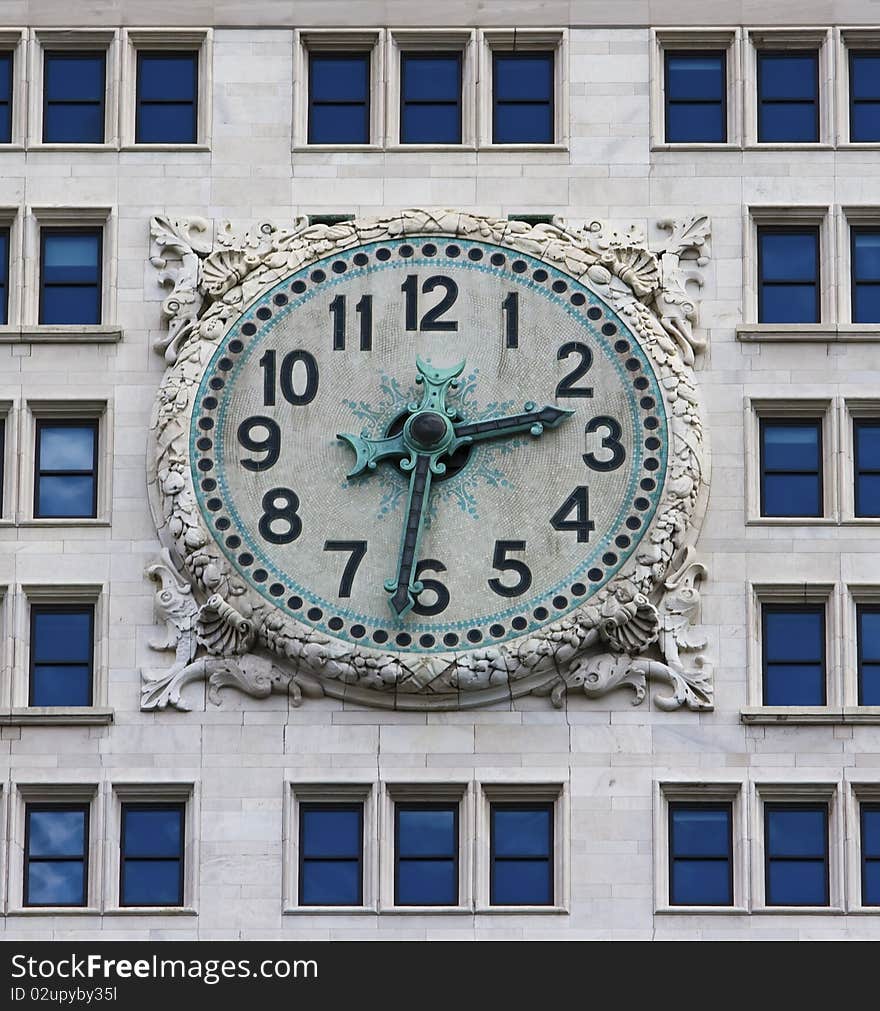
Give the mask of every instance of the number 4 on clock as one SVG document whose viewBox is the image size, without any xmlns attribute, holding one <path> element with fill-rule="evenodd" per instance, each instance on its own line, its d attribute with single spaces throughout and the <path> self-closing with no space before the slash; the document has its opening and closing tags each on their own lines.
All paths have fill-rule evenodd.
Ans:
<svg viewBox="0 0 880 1011">
<path fill-rule="evenodd" d="M 595 523 L 589 519 L 589 489 L 585 486 L 578 486 L 567 498 L 550 519 L 551 526 L 557 531 L 577 531 L 577 542 L 587 542 L 589 538 L 589 533 L 595 529 Z M 570 518 L 573 513 L 575 518 Z"/>
</svg>

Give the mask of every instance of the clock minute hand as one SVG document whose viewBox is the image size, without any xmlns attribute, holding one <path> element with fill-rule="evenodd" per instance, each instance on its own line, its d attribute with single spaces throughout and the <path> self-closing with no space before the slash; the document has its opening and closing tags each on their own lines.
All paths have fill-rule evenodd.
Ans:
<svg viewBox="0 0 880 1011">
<path fill-rule="evenodd" d="M 561 409 L 548 405 L 538 410 L 532 402 L 525 404 L 525 410 L 521 413 L 474 422 L 459 423 L 453 426 L 455 441 L 453 449 L 474 442 L 529 431 L 534 437 L 539 437 L 546 428 L 556 428 L 575 412 Z"/>
<path fill-rule="evenodd" d="M 401 465 L 406 469 L 411 469 L 407 513 L 401 545 L 397 576 L 384 582 L 386 591 L 392 594 L 390 603 L 399 618 L 411 610 L 422 587 L 413 577 L 422 530 L 423 519 L 435 463 L 431 455 L 418 453 Z"/>
</svg>

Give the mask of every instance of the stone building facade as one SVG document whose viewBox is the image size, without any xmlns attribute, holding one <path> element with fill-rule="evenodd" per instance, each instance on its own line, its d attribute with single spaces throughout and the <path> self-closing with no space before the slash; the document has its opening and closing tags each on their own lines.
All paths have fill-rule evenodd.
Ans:
<svg viewBox="0 0 880 1011">
<path fill-rule="evenodd" d="M 879 323 L 853 321 L 858 274 L 853 234 L 880 230 L 879 141 L 852 140 L 853 53 L 880 53 L 880 32 L 857 2 L 750 10 L 748 5 L 631 3 L 609 10 L 589 4 L 449 4 L 435 14 L 398 3 L 199 5 L 115 3 L 84 12 L 46 0 L 0 10 L 0 51 L 11 53 L 10 142 L 0 146 L 0 224 L 8 228 L 8 314 L 0 333 L 0 409 L 4 439 L 0 550 L 0 894 L 3 938 L 288 939 L 862 938 L 880 936 L 880 888 L 872 883 L 880 862 L 880 709 L 870 703 L 870 617 L 880 599 L 876 518 L 856 500 L 860 476 L 871 477 L 855 443 L 880 415 Z M 663 317 L 685 335 L 704 418 L 703 495 L 690 539 L 664 576 L 690 593 L 664 614 L 682 618 L 681 652 L 699 653 L 701 669 L 651 653 L 671 674 L 665 687 L 629 668 L 616 690 L 592 695 L 568 684 L 541 694 L 502 693 L 479 707 L 372 703 L 357 695 L 229 679 L 185 684 L 177 701 L 149 696 L 151 673 L 172 668 L 182 626 L 156 596 L 165 588 L 184 597 L 156 529 L 146 482 L 157 475 L 153 408 L 185 316 L 166 300 L 213 250 L 252 250 L 275 231 L 393 216 L 414 206 L 578 235 L 628 235 L 609 244 L 647 250 L 660 265 L 673 222 L 691 223 L 699 237 L 666 267 L 696 307 Z M 395 806 L 410 803 L 454 804 L 457 811 L 457 902 L 437 908 L 395 902 Z M 362 806 L 361 901 L 334 910 L 302 903 L 302 811 L 321 803 Z M 492 902 L 492 804 L 550 805 L 552 902 L 502 906 Z M 461 144 L 400 144 L 400 51 L 462 53 Z M 181 902 L 158 906 L 122 902 L 125 807 L 150 804 L 182 812 Z M 371 52 L 368 144 L 309 143 L 309 53 Z M 493 143 L 493 52 L 553 52 L 552 141 Z M 138 142 L 138 53 L 197 52 L 195 144 Z M 36 500 L 40 430 L 70 421 L 94 423 L 95 506 L 89 518 L 42 517 Z M 34 671 L 60 659 L 39 657 L 33 616 L 60 606 L 92 614 L 91 705 L 36 705 Z M 665 124 L 667 55 L 723 52 L 725 141 L 670 143 Z M 96 229 L 101 241 L 99 322 L 85 326 L 45 321 L 45 232 Z M 104 52 L 103 142 L 47 141 L 47 53 Z M 28 868 L 40 859 L 29 814 L 60 807 L 85 811 L 83 902 L 72 905 L 28 902 Z M 807 142 L 760 140 L 760 55 L 815 53 L 817 133 Z M 763 322 L 762 234 L 816 235 L 815 322 Z M 817 430 L 819 500 L 811 516 L 768 515 L 766 424 Z M 822 649 L 815 660 L 822 696 L 789 705 L 768 693 L 773 663 L 769 614 L 818 615 Z M 729 902 L 675 902 L 676 862 L 702 856 L 725 860 Z M 721 813 L 728 834 L 718 850 L 689 852 L 670 829 L 672 816 L 695 805 Z M 799 905 L 772 898 L 780 860 L 824 875 L 825 896 Z M 788 852 L 771 822 L 778 810 L 820 817 L 819 849 Z M 687 667 L 696 692 L 689 697 L 674 674 Z M 171 649 L 155 649 L 167 618 Z"/>
</svg>

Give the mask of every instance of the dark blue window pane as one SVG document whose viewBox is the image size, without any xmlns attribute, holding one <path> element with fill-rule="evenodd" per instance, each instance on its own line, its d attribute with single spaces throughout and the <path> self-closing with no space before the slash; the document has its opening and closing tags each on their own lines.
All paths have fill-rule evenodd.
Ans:
<svg viewBox="0 0 880 1011">
<path fill-rule="evenodd" d="M 761 275 L 763 281 L 815 281 L 817 276 L 818 248 L 818 240 L 816 231 L 810 230 L 801 232 L 762 232 L 760 236 L 761 248 Z"/>
<path fill-rule="evenodd" d="M 51 663 L 55 661 L 80 661 L 86 663 L 90 661 L 92 654 L 91 613 L 75 613 L 35 611 L 33 615 L 33 641 L 31 645 L 36 662 Z"/>
<path fill-rule="evenodd" d="M 552 109 L 549 104 L 513 104 L 497 103 L 495 110 L 495 121 L 494 142 L 499 143 L 552 143 L 554 139 Z"/>
<path fill-rule="evenodd" d="M 39 466 L 41 470 L 91 470 L 94 465 L 94 451 L 95 431 L 92 426 L 76 426 L 72 425 L 58 426 L 45 424 L 40 427 L 40 443 Z"/>
<path fill-rule="evenodd" d="M 697 56 L 678 56 L 670 54 L 667 58 L 666 95 L 670 99 L 721 100 L 725 89 L 723 58 L 719 55 L 708 54 Z"/>
<path fill-rule="evenodd" d="M 707 807 L 703 808 L 680 808 L 672 810 L 672 852 L 674 857 L 693 856 L 729 856 L 730 837 L 729 810 L 720 808 Z"/>
<path fill-rule="evenodd" d="M 817 291 L 815 285 L 768 285 L 762 287 L 760 294 L 760 323 L 818 323 Z"/>
<path fill-rule="evenodd" d="M 719 104 L 677 102 L 668 106 L 667 113 L 667 143 L 704 143 L 723 142 L 725 138 L 725 128 L 723 107 Z"/>
<path fill-rule="evenodd" d="M 173 54 L 169 53 L 159 54 L 142 53 L 139 57 L 138 101 L 152 101 L 156 100 L 194 102 L 196 97 L 197 56 L 191 53 Z"/>
<path fill-rule="evenodd" d="M 92 105 L 52 104 L 45 109 L 44 132 L 44 140 L 48 142 L 63 143 L 101 143 L 103 139 L 104 110 L 101 105 Z"/>
<path fill-rule="evenodd" d="M 851 142 L 875 142 L 880 140 L 880 102 L 858 102 L 852 107 L 851 128 Z"/>
<path fill-rule="evenodd" d="M 551 103 L 553 95 L 553 53 L 537 53 L 529 56 L 496 54 L 494 64 L 494 93 L 496 102 L 525 101 L 531 102 L 538 101 Z"/>
<path fill-rule="evenodd" d="M 182 834 L 182 811 L 178 809 L 147 809 L 125 808 L 124 838 L 125 848 L 124 856 L 129 857 L 149 856 L 154 857 L 180 857 Z"/>
<path fill-rule="evenodd" d="M 397 899 L 398 904 L 407 905 L 454 905 L 457 900 L 457 883 L 455 862 L 450 860 L 401 860 L 398 864 Z"/>
<path fill-rule="evenodd" d="M 688 905 L 728 905 L 732 903 L 730 891 L 729 865 L 727 860 L 699 860 L 675 859 L 672 868 L 671 897 L 672 904 Z"/>
<path fill-rule="evenodd" d="M 880 99 L 880 53 L 875 54 L 851 54 L 850 65 L 850 81 L 852 99 Z"/>
<path fill-rule="evenodd" d="M 862 810 L 862 826 L 863 830 L 862 843 L 863 856 L 870 858 L 880 858 L 880 809 L 872 808 Z"/>
<path fill-rule="evenodd" d="M 30 704 L 37 706 L 87 706 L 91 704 L 91 684 L 90 667 L 85 665 L 69 665 L 57 666 L 38 664 L 34 666 L 33 683 Z"/>
<path fill-rule="evenodd" d="M 771 706 L 796 705 L 809 706 L 819 706 L 825 703 L 824 687 L 825 683 L 824 671 L 821 665 L 798 665 L 768 664 L 764 679 L 764 704 Z"/>
<path fill-rule="evenodd" d="M 9 276 L 8 269 L 8 257 L 9 235 L 8 231 L 0 229 L 0 324 L 7 324 L 8 280 Z"/>
<path fill-rule="evenodd" d="M 84 810 L 29 810 L 28 815 L 28 857 L 73 857 L 82 856 L 84 852 L 86 816 Z"/>
<path fill-rule="evenodd" d="M 11 104 L 7 103 L 0 103 L 0 143 L 9 143 L 11 140 Z"/>
<path fill-rule="evenodd" d="M 62 55 L 47 53 L 45 57 L 45 74 L 46 98 L 48 102 L 61 101 L 82 101 L 103 102 L 104 92 L 105 64 L 103 54 Z"/>
<path fill-rule="evenodd" d="M 302 811 L 302 838 L 303 856 L 308 857 L 358 857 L 361 850 L 362 837 L 359 810 L 326 810 L 308 809 Z"/>
<path fill-rule="evenodd" d="M 122 884 L 122 902 L 126 905 L 176 905 L 180 903 L 180 861 L 176 860 L 126 860 L 123 867 Z"/>
<path fill-rule="evenodd" d="M 880 322 L 880 285 L 876 284 L 870 285 L 857 285 L 854 292 L 853 323 L 873 323 Z"/>
<path fill-rule="evenodd" d="M 339 143 L 364 144 L 369 142 L 368 125 L 364 105 L 328 105 L 312 107 L 309 139 L 311 143 Z"/>
<path fill-rule="evenodd" d="M 41 861 L 28 864 L 27 901 L 29 905 L 80 905 L 83 901 L 84 875 L 84 863 L 77 861 Z"/>
<path fill-rule="evenodd" d="M 401 131 L 401 142 L 406 143 L 439 143 L 458 144 L 461 139 L 460 113 L 457 105 L 418 104 L 404 107 L 402 114 Z"/>
<path fill-rule="evenodd" d="M 501 860 L 493 863 L 492 900 L 493 904 L 506 905 L 545 905 L 553 902 L 550 862 L 542 860 L 521 860 L 507 861 Z"/>
<path fill-rule="evenodd" d="M 195 106 L 190 104 L 168 104 L 146 105 L 141 104 L 138 109 L 137 118 L 137 143 L 176 143 L 183 144 L 196 142 L 196 115 Z"/>
<path fill-rule="evenodd" d="M 826 846 L 826 811 L 822 809 L 783 809 L 769 810 L 767 818 L 768 838 L 766 843 L 769 857 L 824 857 Z"/>
<path fill-rule="evenodd" d="M 767 659 L 771 661 L 815 661 L 822 657 L 823 650 L 823 622 L 821 613 L 811 612 L 785 612 L 764 610 L 764 630 Z"/>
<path fill-rule="evenodd" d="M 761 100 L 797 99 L 802 100 L 815 100 L 817 96 L 818 68 L 817 53 L 806 53 L 799 56 L 759 54 L 759 83 Z"/>
<path fill-rule="evenodd" d="M 100 233 L 54 233 L 48 232 L 43 234 L 43 281 L 50 283 L 97 283 L 101 238 Z"/>
<path fill-rule="evenodd" d="M 11 52 L 0 53 L 0 102 L 10 102 L 12 98 L 12 78 L 13 56 Z"/>
<path fill-rule="evenodd" d="M 455 810 L 451 808 L 438 810 L 425 809 L 419 810 L 398 809 L 398 855 L 402 857 L 419 856 L 451 856 L 456 852 L 457 844 L 455 818 Z"/>
<path fill-rule="evenodd" d="M 497 857 L 512 856 L 527 857 L 550 856 L 550 846 L 551 810 L 505 809 L 494 808 L 492 813 L 493 817 L 493 836 L 494 852 Z"/>
<path fill-rule="evenodd" d="M 862 901 L 863 905 L 880 905 L 880 860 L 872 860 L 866 862 L 863 879 L 864 887 Z"/>
<path fill-rule="evenodd" d="M 779 425 L 766 422 L 762 425 L 763 437 L 763 464 L 766 470 L 819 470 L 819 429 L 816 423 Z"/>
<path fill-rule="evenodd" d="M 880 662 L 880 612 L 861 609 L 859 615 L 859 646 L 863 659 L 876 661 Z"/>
<path fill-rule="evenodd" d="M 310 63 L 310 97 L 312 102 L 349 102 L 366 103 L 369 89 L 368 73 L 369 69 L 369 54 L 363 54 L 339 56 L 335 55 L 312 55 Z"/>
<path fill-rule="evenodd" d="M 762 106 L 759 113 L 759 142 L 796 143 L 812 143 L 818 141 L 818 128 L 815 105 L 787 103 L 778 103 Z"/>
<path fill-rule="evenodd" d="M 357 861 L 323 861 L 309 859 L 302 864 L 302 879 L 300 885 L 301 903 L 305 905 L 357 905 L 361 903 L 360 888 L 360 867 Z"/>
<path fill-rule="evenodd" d="M 880 280 L 880 231 L 861 232 L 854 232 L 853 239 L 854 265 L 854 274 L 857 280 Z"/>
<path fill-rule="evenodd" d="M 60 285 L 44 287 L 41 317 L 41 324 L 79 324 L 86 325 L 100 323 L 100 308 L 96 288 L 92 286 L 76 287 Z"/>
<path fill-rule="evenodd" d="M 402 60 L 402 74 L 403 102 L 458 102 L 460 94 L 460 62 L 458 54 L 448 56 L 414 57 L 404 54 Z"/>
<path fill-rule="evenodd" d="M 46 518 L 57 517 L 94 517 L 94 477 L 84 475 L 82 476 L 40 476 L 39 483 L 38 512 L 40 517 Z"/>
<path fill-rule="evenodd" d="M 860 669 L 859 676 L 860 683 L 859 688 L 860 692 L 859 705 L 880 705 L 880 664 L 863 663 Z"/>
<path fill-rule="evenodd" d="M 770 517 L 777 516 L 821 516 L 822 506 L 819 479 L 817 475 L 781 475 L 769 474 L 764 477 L 764 495 L 762 515 Z"/>
<path fill-rule="evenodd" d="M 771 861 L 769 871 L 767 903 L 773 905 L 823 905 L 827 904 L 826 891 L 826 871 L 824 861 Z"/>
</svg>

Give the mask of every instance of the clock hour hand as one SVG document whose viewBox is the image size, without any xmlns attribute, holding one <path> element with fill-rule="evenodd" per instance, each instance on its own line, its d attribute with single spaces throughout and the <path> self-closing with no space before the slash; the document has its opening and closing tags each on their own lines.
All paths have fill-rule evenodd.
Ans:
<svg viewBox="0 0 880 1011">
<path fill-rule="evenodd" d="M 505 417 L 491 418 L 476 422 L 467 422 L 454 425 L 455 444 L 453 448 L 481 440 L 511 435 L 521 432 L 529 432 L 537 438 L 548 428 L 555 428 L 575 412 L 550 406 L 545 406 L 539 410 L 534 403 L 528 402 L 523 412 Z"/>
<path fill-rule="evenodd" d="M 398 459 L 407 455 L 409 451 L 401 434 L 394 436 L 378 439 L 374 439 L 347 433 L 336 434 L 338 439 L 348 444 L 354 450 L 356 457 L 355 465 L 346 476 L 352 478 L 368 470 L 375 470 L 378 463 L 387 458 L 393 458 Z"/>
<path fill-rule="evenodd" d="M 412 609 L 422 588 L 420 583 L 413 580 L 425 509 L 429 495 L 432 473 L 437 464 L 430 455 L 418 453 L 402 464 L 405 469 L 411 469 L 407 512 L 401 545 L 397 576 L 384 582 L 386 591 L 392 594 L 390 602 L 393 609 L 399 618 Z"/>
</svg>

